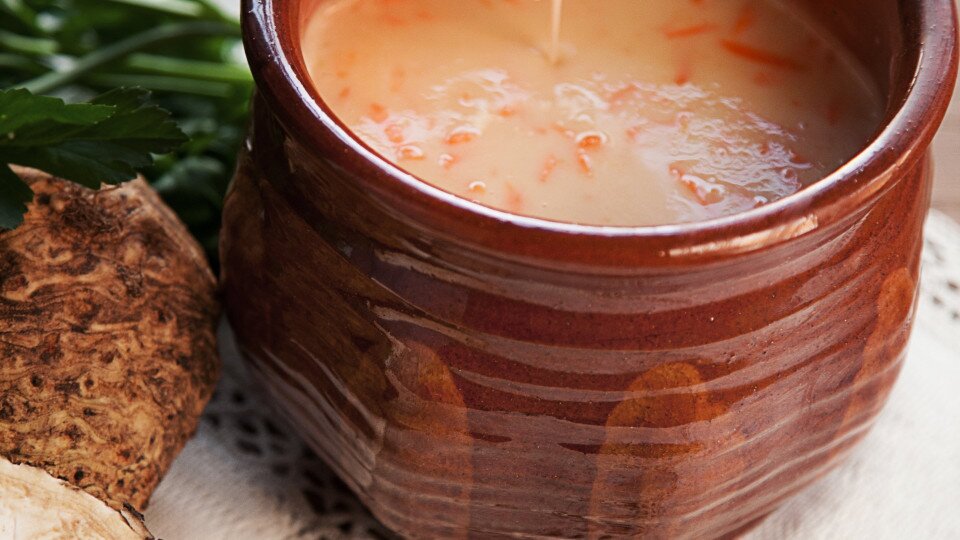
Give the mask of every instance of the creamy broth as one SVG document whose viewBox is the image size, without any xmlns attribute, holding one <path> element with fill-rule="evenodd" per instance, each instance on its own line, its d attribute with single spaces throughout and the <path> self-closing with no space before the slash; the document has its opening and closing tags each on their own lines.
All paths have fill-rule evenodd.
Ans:
<svg viewBox="0 0 960 540">
<path fill-rule="evenodd" d="M 451 193 L 509 212 L 568 222 L 599 225 L 649 225 L 696 221 L 738 213 L 790 195 L 838 168 L 861 149 L 879 124 L 882 108 L 879 93 L 851 54 L 799 12 L 775 0 L 567 0 L 562 3 L 562 32 L 556 32 L 555 0 L 322 0 L 304 25 L 302 47 L 311 78 L 323 100 L 361 140 L 406 171 Z"/>
</svg>

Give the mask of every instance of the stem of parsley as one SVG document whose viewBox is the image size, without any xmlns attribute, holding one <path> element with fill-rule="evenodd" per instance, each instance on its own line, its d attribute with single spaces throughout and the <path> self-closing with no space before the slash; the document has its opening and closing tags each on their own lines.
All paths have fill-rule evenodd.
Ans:
<svg viewBox="0 0 960 540">
<path fill-rule="evenodd" d="M 25 82 L 18 86 L 29 90 L 35 94 L 48 94 L 79 79 L 87 73 L 152 46 L 174 40 L 201 37 L 221 37 L 236 36 L 240 33 L 238 27 L 230 24 L 213 22 L 186 22 L 158 27 L 116 42 L 80 58 L 70 67 L 62 71 L 53 71 Z"/>
</svg>

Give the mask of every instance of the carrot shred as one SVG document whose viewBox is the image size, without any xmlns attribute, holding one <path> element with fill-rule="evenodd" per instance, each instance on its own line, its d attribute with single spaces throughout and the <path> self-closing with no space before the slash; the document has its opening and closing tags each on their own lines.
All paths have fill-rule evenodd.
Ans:
<svg viewBox="0 0 960 540">
<path fill-rule="evenodd" d="M 723 188 L 716 185 L 712 185 L 707 181 L 695 175 L 681 173 L 678 179 L 683 187 L 694 197 L 697 202 L 703 206 L 707 206 L 722 201 L 724 198 Z"/>
<path fill-rule="evenodd" d="M 546 183 L 555 170 L 559 162 L 555 156 L 551 154 L 552 155 L 548 156 L 540 173 L 539 178 L 540 183 Z"/>
<path fill-rule="evenodd" d="M 580 149 L 585 150 L 593 150 L 602 147 L 604 143 L 604 136 L 601 134 L 593 132 L 588 132 L 580 135 L 577 139 L 577 144 Z"/>
<path fill-rule="evenodd" d="M 712 31 L 716 29 L 716 25 L 711 23 L 701 23 L 688 26 L 675 28 L 665 28 L 662 30 L 665 36 L 669 39 L 676 39 L 690 37 L 704 34 Z"/>
<path fill-rule="evenodd" d="M 385 107 L 378 103 L 371 103 L 369 110 L 369 116 L 374 122 L 379 123 L 386 121 L 389 116 Z"/>
<path fill-rule="evenodd" d="M 556 121 L 551 127 L 554 131 L 558 133 L 567 138 L 571 139 L 575 138 L 576 134 L 574 131 L 566 128 L 560 123 Z"/>
<path fill-rule="evenodd" d="M 522 194 L 512 183 L 508 182 L 505 186 L 507 199 L 506 203 L 508 210 L 515 212 L 519 212 L 523 210 L 524 204 L 524 199 Z"/>
<path fill-rule="evenodd" d="M 472 141 L 476 138 L 477 134 L 475 131 L 464 129 L 457 129 L 450 133 L 445 140 L 446 144 L 451 145 L 464 144 Z"/>
<path fill-rule="evenodd" d="M 616 107 L 622 105 L 622 103 L 636 94 L 638 88 L 633 84 L 628 84 L 618 89 L 609 94 L 607 101 L 611 106 Z"/>
<path fill-rule="evenodd" d="M 685 85 L 691 81 L 693 73 L 693 69 L 692 64 L 689 58 L 681 58 L 676 65 L 676 71 L 674 77 L 674 83 L 679 86 Z"/>
<path fill-rule="evenodd" d="M 421 160 L 425 158 L 425 152 L 419 146 L 413 145 L 403 145 L 397 151 L 397 157 L 401 160 Z"/>
<path fill-rule="evenodd" d="M 468 189 L 472 194 L 477 195 L 485 195 L 487 190 L 486 182 L 481 181 L 475 181 L 468 184 Z"/>
<path fill-rule="evenodd" d="M 577 153 L 577 161 L 579 165 L 582 172 L 588 176 L 592 176 L 593 172 L 593 164 L 591 158 L 586 151 L 581 149 Z"/>
<path fill-rule="evenodd" d="M 441 167 L 445 170 L 450 170 L 455 164 L 459 162 L 460 157 L 452 154 L 444 153 L 439 158 L 438 162 Z"/>
<path fill-rule="evenodd" d="M 403 130 L 400 126 L 391 123 L 385 127 L 385 132 L 387 136 L 389 141 L 393 143 L 402 143 L 405 138 Z"/>
<path fill-rule="evenodd" d="M 722 46 L 729 52 L 737 56 L 752 62 L 797 71 L 804 69 L 803 65 L 791 58 L 773 52 L 740 42 L 734 40 L 724 39 L 721 42 Z"/>
</svg>

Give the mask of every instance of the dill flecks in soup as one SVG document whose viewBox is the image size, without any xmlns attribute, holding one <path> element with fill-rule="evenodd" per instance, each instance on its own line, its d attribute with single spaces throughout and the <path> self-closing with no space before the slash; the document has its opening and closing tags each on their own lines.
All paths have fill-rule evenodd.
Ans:
<svg viewBox="0 0 960 540">
<path fill-rule="evenodd" d="M 637 226 L 697 221 L 737 213 L 783 198 L 834 171 L 862 148 L 880 122 L 881 98 L 862 66 L 836 40 L 787 3 L 771 0 L 324 0 L 307 16 L 301 46 L 315 88 L 338 118 L 373 149 L 420 179 L 462 197 L 513 213 L 581 224 Z"/>
</svg>

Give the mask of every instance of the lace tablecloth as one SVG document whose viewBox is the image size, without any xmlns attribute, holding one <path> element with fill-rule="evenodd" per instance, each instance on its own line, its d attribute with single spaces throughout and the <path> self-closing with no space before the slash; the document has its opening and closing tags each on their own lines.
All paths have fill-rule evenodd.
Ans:
<svg viewBox="0 0 960 540">
<path fill-rule="evenodd" d="M 809 539 L 960 538 L 960 377 L 960 225 L 934 211 L 928 223 L 921 298 L 917 326 L 901 379 L 874 430 L 843 466 L 780 509 L 749 536 L 753 540 L 794 538 Z M 389 536 L 345 487 L 270 410 L 256 388 L 249 384 L 228 329 L 224 328 L 221 343 L 226 372 L 195 439 L 190 442 L 156 492 L 146 516 L 151 531 L 166 540 L 247 540 L 381 538 Z"/>
</svg>

